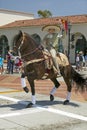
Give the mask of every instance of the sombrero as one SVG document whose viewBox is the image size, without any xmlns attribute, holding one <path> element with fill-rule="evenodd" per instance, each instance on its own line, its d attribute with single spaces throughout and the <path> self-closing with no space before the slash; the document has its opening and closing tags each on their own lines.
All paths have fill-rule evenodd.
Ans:
<svg viewBox="0 0 87 130">
<path fill-rule="evenodd" d="M 9 50 L 9 52 L 13 52 L 13 50 Z"/>
<path fill-rule="evenodd" d="M 80 50 L 79 54 L 83 54 L 82 50 L 81 52 Z"/>
<path fill-rule="evenodd" d="M 56 32 L 59 32 L 60 31 L 60 27 L 56 25 L 47 25 L 43 27 L 42 26 L 42 31 L 48 31 L 50 29 L 55 29 Z"/>
</svg>

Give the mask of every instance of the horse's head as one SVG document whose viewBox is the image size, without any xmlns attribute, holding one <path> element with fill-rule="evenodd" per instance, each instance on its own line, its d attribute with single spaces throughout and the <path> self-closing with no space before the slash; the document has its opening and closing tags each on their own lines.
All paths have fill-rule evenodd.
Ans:
<svg viewBox="0 0 87 130">
<path fill-rule="evenodd" d="M 39 49 L 40 43 L 39 44 L 37 40 L 36 42 L 37 35 L 36 34 L 32 36 L 31 34 L 31 36 L 28 34 L 24 32 L 22 34 L 22 31 L 19 31 L 19 32 L 15 37 L 13 41 L 14 45 L 14 52 L 17 52 L 18 51 L 20 55 L 21 53 L 21 55 L 24 59 L 25 55 L 29 55 L 34 53 L 35 52 Z"/>
<path fill-rule="evenodd" d="M 30 36 L 30 35 L 24 32 L 23 34 L 22 31 L 18 31 L 20 32 L 15 36 L 13 41 L 14 45 L 14 51 L 17 51 L 19 48 L 21 51 L 21 47 L 23 49 L 24 48 L 25 50 L 25 47 L 29 47 L 30 48 L 34 47 L 34 49 L 37 45 L 38 47 L 38 43 L 39 45 L 41 40 L 40 37 L 36 34 L 34 34 Z"/>
<path fill-rule="evenodd" d="M 20 32 L 14 37 L 13 42 L 14 44 L 13 49 L 15 52 L 18 51 L 18 50 L 20 47 L 23 41 L 23 35 L 22 31 L 18 31 Z"/>
</svg>

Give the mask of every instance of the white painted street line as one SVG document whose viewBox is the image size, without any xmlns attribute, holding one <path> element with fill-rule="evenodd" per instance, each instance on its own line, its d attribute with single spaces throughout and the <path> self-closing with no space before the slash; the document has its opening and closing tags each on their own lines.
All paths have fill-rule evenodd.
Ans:
<svg viewBox="0 0 87 130">
<path fill-rule="evenodd" d="M 19 116 L 21 114 L 16 112 L 14 113 L 2 114 L 0 114 L 0 118 L 4 118 L 8 117 Z"/>
<path fill-rule="evenodd" d="M 20 110 L 17 112 L 5 114 L 0 114 L 0 118 L 5 118 L 9 117 L 20 116 L 34 113 L 40 112 L 44 111 L 40 109 L 34 109 L 30 110 L 30 108 L 28 109 L 27 107 L 27 110 Z"/>
<path fill-rule="evenodd" d="M 87 121 L 87 117 L 76 114 L 70 113 L 71 112 L 67 112 L 60 110 L 51 108 L 37 107 L 38 108 L 43 110 L 46 111 L 58 114 L 69 117 L 82 120 L 85 121 Z"/>
<path fill-rule="evenodd" d="M 23 113 L 23 110 L 18 112 L 6 114 L 0 115 L 0 118 L 2 118 L 16 116 L 27 114 L 34 113 L 35 112 L 46 111 L 54 113 L 65 116 L 77 119 L 85 121 L 87 121 L 87 117 L 81 115 L 75 114 L 68 112 L 67 112 L 60 110 L 47 107 L 49 108 L 47 108 L 40 106 L 35 105 L 37 106 L 33 108 L 38 108 L 33 110 L 32 108 L 32 110 L 28 109 L 28 112 L 26 109 Z M 0 94 L 0 98 L 3 99 L 11 101 L 25 105 L 29 104 L 28 103 L 24 101 L 22 101 L 18 99 L 8 97 L 1 95 Z"/>
<path fill-rule="evenodd" d="M 20 104 L 27 105 L 28 103 L 24 101 L 22 101 L 18 99 L 13 98 L 1 95 L 0 94 L 0 98 L 3 99 L 15 102 Z"/>
</svg>

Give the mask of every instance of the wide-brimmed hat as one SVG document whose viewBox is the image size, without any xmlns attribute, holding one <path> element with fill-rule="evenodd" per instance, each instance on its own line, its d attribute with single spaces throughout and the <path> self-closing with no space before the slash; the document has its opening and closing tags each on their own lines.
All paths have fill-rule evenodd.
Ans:
<svg viewBox="0 0 87 130">
<path fill-rule="evenodd" d="M 47 25 L 43 27 L 42 26 L 42 31 L 48 31 L 50 29 L 55 29 L 56 32 L 59 32 L 60 31 L 60 27 L 56 25 Z"/>
<path fill-rule="evenodd" d="M 9 50 L 9 52 L 13 52 L 13 50 Z"/>
<path fill-rule="evenodd" d="M 83 54 L 82 50 L 81 52 L 80 50 L 79 54 Z"/>
</svg>

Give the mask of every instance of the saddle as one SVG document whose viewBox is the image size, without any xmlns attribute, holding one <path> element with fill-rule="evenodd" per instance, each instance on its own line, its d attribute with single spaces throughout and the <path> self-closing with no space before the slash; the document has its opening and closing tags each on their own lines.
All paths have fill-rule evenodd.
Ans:
<svg viewBox="0 0 87 130">
<path fill-rule="evenodd" d="M 46 70 L 50 70 L 49 71 L 53 68 L 56 73 L 56 71 L 55 66 L 54 66 L 51 54 L 50 55 L 49 51 L 45 50 L 43 52 L 45 62 L 45 66 Z M 59 65 L 60 66 L 64 67 L 70 64 L 69 63 L 69 62 L 67 57 L 62 53 L 57 52 L 56 59 L 57 57 L 57 61 Z"/>
<path fill-rule="evenodd" d="M 45 67 L 45 73 L 43 77 L 41 78 L 43 79 L 47 79 L 48 75 L 49 74 L 51 69 L 53 69 L 56 75 L 58 74 L 58 72 L 55 67 L 53 63 L 53 60 L 51 55 L 48 50 L 43 50 L 44 59 Z M 59 57 L 60 60 L 60 54 L 58 55 L 57 53 L 56 58 Z"/>
</svg>

